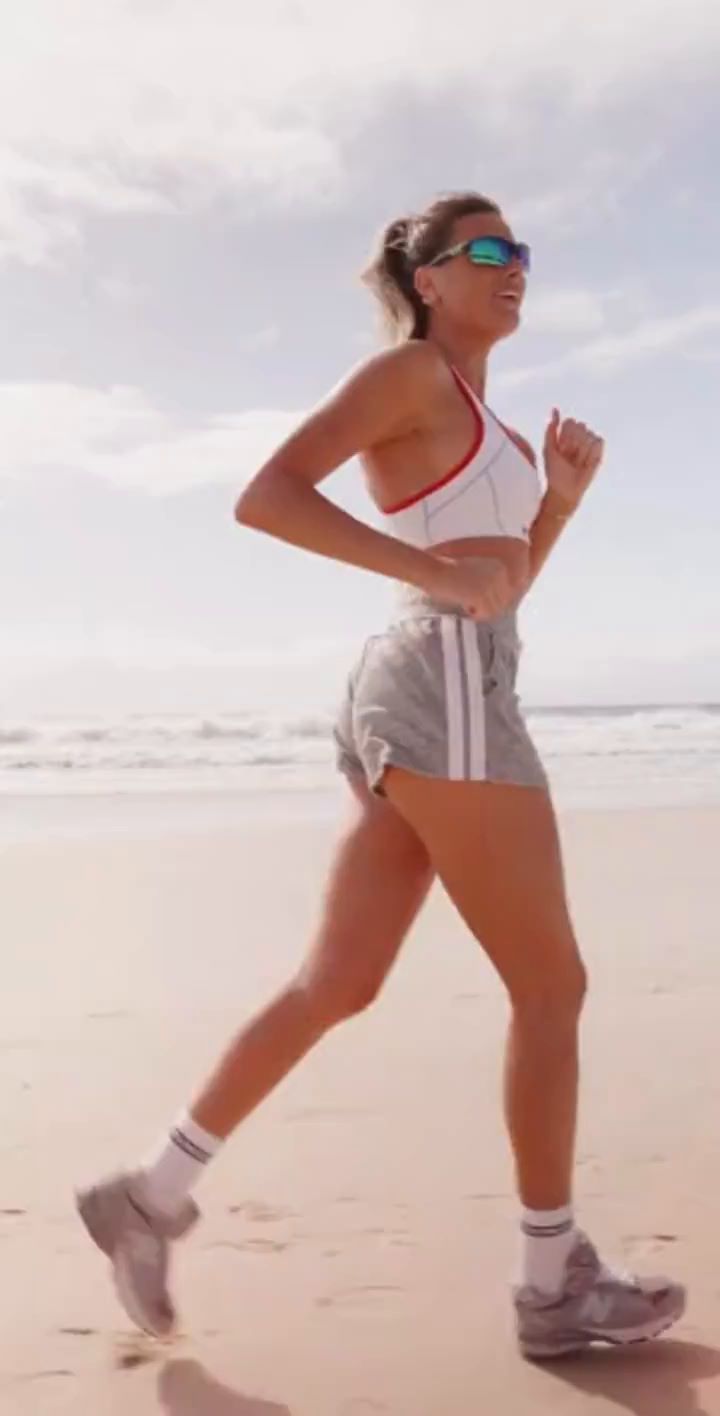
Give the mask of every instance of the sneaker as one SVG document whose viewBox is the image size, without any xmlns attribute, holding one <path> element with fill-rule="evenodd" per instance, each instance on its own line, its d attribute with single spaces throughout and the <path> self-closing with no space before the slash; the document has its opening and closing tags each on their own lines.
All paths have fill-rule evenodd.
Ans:
<svg viewBox="0 0 720 1416">
<path fill-rule="evenodd" d="M 552 1358 L 585 1350 L 594 1342 L 622 1345 L 654 1339 L 681 1318 L 686 1308 L 686 1292 L 683 1286 L 664 1278 L 639 1279 L 628 1274 L 616 1273 L 603 1266 L 595 1249 L 586 1236 L 580 1232 L 568 1261 L 564 1287 L 559 1295 L 549 1295 L 528 1287 L 516 1287 L 514 1295 L 519 1345 L 522 1355 L 530 1359 Z"/>
<path fill-rule="evenodd" d="M 196 1222 L 200 1214 L 194 1201 L 188 1199 L 179 1213 L 172 1216 L 149 1210 L 137 1196 L 141 1191 L 141 1177 L 136 1173 L 119 1173 L 76 1195 L 76 1203 L 81 1218 L 93 1241 L 111 1260 L 115 1286 L 120 1302 L 133 1323 L 141 1329 L 157 1337 L 169 1337 L 176 1327 L 176 1312 L 168 1291 L 169 1242 L 184 1237 Z"/>
</svg>

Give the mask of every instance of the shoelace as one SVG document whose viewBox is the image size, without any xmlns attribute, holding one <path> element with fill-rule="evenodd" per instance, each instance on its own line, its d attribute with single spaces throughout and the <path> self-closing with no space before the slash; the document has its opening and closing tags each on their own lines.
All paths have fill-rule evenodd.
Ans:
<svg viewBox="0 0 720 1416">
<path fill-rule="evenodd" d="M 627 1270 L 609 1266 L 601 1262 L 599 1273 L 600 1281 L 607 1282 L 614 1282 L 630 1288 L 639 1289 L 639 1282 L 637 1276 Z"/>
<path fill-rule="evenodd" d="M 575 1263 L 576 1269 L 584 1272 L 591 1272 L 596 1281 L 619 1284 L 625 1287 L 639 1291 L 641 1287 L 637 1276 L 626 1270 L 610 1266 L 600 1261 L 593 1247 L 588 1243 L 579 1249 L 575 1257 Z"/>
</svg>

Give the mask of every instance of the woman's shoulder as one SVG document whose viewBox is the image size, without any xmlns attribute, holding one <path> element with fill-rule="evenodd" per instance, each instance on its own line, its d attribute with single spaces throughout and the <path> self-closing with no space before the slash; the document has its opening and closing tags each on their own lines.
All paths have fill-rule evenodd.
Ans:
<svg viewBox="0 0 720 1416">
<path fill-rule="evenodd" d="M 397 396 L 404 393 L 421 399 L 449 382 L 451 377 L 448 365 L 437 347 L 425 340 L 412 339 L 368 355 L 351 370 L 348 379 L 352 381 L 358 380 L 367 385 L 371 384 L 389 396 Z"/>
</svg>

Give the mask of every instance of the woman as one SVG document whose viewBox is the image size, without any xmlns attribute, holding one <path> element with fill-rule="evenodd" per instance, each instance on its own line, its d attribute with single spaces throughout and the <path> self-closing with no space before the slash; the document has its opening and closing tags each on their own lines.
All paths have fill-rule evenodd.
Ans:
<svg viewBox="0 0 720 1416">
<path fill-rule="evenodd" d="M 132 1320 L 153 1333 L 166 1334 L 175 1321 L 166 1281 L 170 1241 L 185 1235 L 199 1215 L 189 1191 L 226 1137 L 330 1028 L 374 1000 L 436 875 L 493 963 L 509 993 L 512 1010 L 506 1065 L 505 1106 L 522 1208 L 520 1272 L 513 1292 L 520 1350 L 539 1359 L 584 1349 L 593 1341 L 624 1343 L 655 1337 L 684 1312 L 685 1290 L 665 1279 L 642 1281 L 607 1270 L 572 1218 L 572 1179 L 578 1070 L 577 1032 L 586 979 L 568 911 L 557 828 L 545 773 L 529 738 L 515 692 L 519 648 L 514 614 L 564 526 L 576 511 L 603 456 L 603 443 L 585 425 L 552 413 L 543 445 L 547 487 L 543 494 L 532 449 L 485 405 L 488 354 L 518 327 L 530 260 L 493 202 L 474 193 L 443 196 L 420 215 L 391 223 L 366 275 L 396 337 L 394 347 L 367 360 L 338 386 L 258 472 L 237 501 L 237 520 L 298 546 L 388 577 L 402 585 L 397 617 L 384 634 L 371 638 L 353 675 L 337 726 L 338 759 L 354 801 L 353 821 L 337 847 L 316 932 L 301 970 L 269 1005 L 242 1029 L 191 1107 L 144 1165 L 101 1182 L 78 1196 L 80 1213 L 95 1242 L 111 1258 L 119 1296 Z M 334 505 L 317 489 L 321 481 L 356 453 L 386 530 L 373 530 Z"/>
</svg>

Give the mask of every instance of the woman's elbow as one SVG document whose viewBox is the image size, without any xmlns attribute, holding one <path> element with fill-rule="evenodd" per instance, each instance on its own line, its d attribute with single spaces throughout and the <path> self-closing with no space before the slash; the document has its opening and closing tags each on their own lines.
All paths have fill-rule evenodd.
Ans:
<svg viewBox="0 0 720 1416">
<path fill-rule="evenodd" d="M 296 514 L 300 489 L 295 478 L 277 465 L 269 464 L 258 472 L 248 483 L 236 501 L 234 515 L 237 522 L 246 527 L 282 536 L 284 529 Z"/>
<path fill-rule="evenodd" d="M 234 520 L 241 525 L 255 529 L 263 529 L 267 523 L 268 515 L 272 498 L 270 494 L 269 479 L 262 473 L 257 473 L 246 486 L 237 498 L 234 509 Z"/>
<path fill-rule="evenodd" d="M 244 526 L 252 525 L 250 507 L 250 500 L 247 494 L 247 490 L 244 490 L 236 500 L 234 508 L 234 518 L 237 523 Z"/>
</svg>

